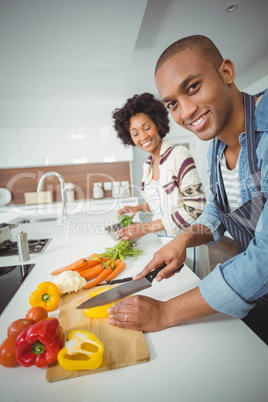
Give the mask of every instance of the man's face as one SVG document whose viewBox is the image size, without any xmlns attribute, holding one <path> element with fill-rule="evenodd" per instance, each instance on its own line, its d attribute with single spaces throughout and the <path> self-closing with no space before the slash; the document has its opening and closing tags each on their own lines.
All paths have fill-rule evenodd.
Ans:
<svg viewBox="0 0 268 402">
<path fill-rule="evenodd" d="M 216 71 L 212 64 L 188 49 L 177 54 L 164 63 L 158 70 L 155 76 L 156 86 L 164 104 L 170 112 L 175 122 L 184 128 L 192 132 L 202 140 L 207 141 L 223 133 L 227 128 L 232 118 L 232 111 L 231 92 L 229 87 L 226 83 L 224 74 L 221 74 L 221 70 Z"/>
</svg>

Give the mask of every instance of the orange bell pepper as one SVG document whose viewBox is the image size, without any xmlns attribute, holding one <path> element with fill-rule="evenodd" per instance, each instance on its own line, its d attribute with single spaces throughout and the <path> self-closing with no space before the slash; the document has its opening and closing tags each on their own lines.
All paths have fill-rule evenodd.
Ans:
<svg viewBox="0 0 268 402">
<path fill-rule="evenodd" d="M 32 307 L 39 306 L 43 307 L 46 311 L 51 311 L 56 309 L 60 302 L 60 293 L 58 288 L 53 282 L 49 282 L 47 281 L 38 285 L 37 289 L 32 293 L 29 299 L 30 304 Z"/>
</svg>

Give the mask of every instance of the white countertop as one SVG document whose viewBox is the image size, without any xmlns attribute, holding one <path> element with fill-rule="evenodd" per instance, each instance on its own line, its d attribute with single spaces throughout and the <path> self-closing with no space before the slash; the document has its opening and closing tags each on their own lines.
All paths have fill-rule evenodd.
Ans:
<svg viewBox="0 0 268 402">
<path fill-rule="evenodd" d="M 34 397 L 42 402 L 63 400 L 67 402 L 77 401 L 108 402 L 156 401 L 175 402 L 206 402 L 236 402 L 240 400 L 244 402 L 267 402 L 268 398 L 268 348 L 241 320 L 220 314 L 219 315 L 183 325 L 176 326 L 156 333 L 146 333 L 145 337 L 150 353 L 150 362 L 142 364 L 52 383 L 46 383 L 46 369 L 18 367 L 8 369 L 0 366 L 0 398 L 2 402 L 29 401 Z M 69 216 L 67 223 L 67 230 L 58 222 L 37 223 L 21 225 L 14 229 L 14 236 L 21 228 L 28 233 L 28 238 L 52 237 L 51 241 L 44 253 L 32 255 L 30 260 L 35 266 L 0 317 L 1 328 L 0 343 L 5 339 L 8 326 L 12 321 L 23 317 L 30 307 L 28 299 L 32 291 L 44 280 L 52 280 L 51 271 L 75 261 L 94 252 L 103 252 L 105 247 L 113 246 L 115 242 L 105 234 L 104 227 L 108 224 L 116 221 L 116 209 L 91 213 L 82 212 Z M 160 283 L 154 282 L 152 287 L 140 293 L 165 301 L 198 285 L 200 280 L 185 266 L 180 273 L 171 278 Z M 131 276 L 139 271 L 151 259 L 153 252 L 162 247 L 154 235 L 148 235 L 141 239 L 137 246 L 145 251 L 136 261 L 128 258 L 126 270 L 120 276 Z M 0 257 L 0 266 L 19 264 L 18 256 L 14 257 Z M 48 315 L 58 317 L 59 307 Z"/>
</svg>

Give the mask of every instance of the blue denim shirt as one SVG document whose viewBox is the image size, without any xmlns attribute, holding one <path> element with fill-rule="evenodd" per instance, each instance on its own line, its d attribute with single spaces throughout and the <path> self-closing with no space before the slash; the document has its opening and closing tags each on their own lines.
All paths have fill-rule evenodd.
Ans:
<svg viewBox="0 0 268 402">
<path fill-rule="evenodd" d="M 212 272 L 206 277 L 202 281 L 199 288 L 202 295 L 209 305 L 217 311 L 242 318 L 255 306 L 255 301 L 260 297 L 268 293 L 268 201 L 266 201 L 265 205 L 261 216 L 256 227 L 255 236 L 250 243 L 246 251 L 241 253 L 222 264 L 218 264 Z M 268 90 L 266 90 L 259 103 L 255 111 L 256 153 L 257 151 L 258 166 L 261 172 L 261 185 L 264 196 L 268 199 Z M 242 133 L 239 138 L 241 146 L 239 169 L 239 177 L 243 204 L 256 195 L 258 194 L 250 173 L 247 161 L 247 154 L 245 133 Z M 215 242 L 219 242 L 223 235 L 225 230 L 220 220 L 211 194 L 204 211 L 195 223 L 198 223 L 210 228 L 213 233 Z M 218 139 L 219 143 L 217 158 L 217 181 L 219 178 L 219 161 L 226 145 Z M 208 153 L 208 166 L 211 167 L 212 147 L 212 141 Z M 220 189 L 217 185 L 217 193 Z"/>
</svg>

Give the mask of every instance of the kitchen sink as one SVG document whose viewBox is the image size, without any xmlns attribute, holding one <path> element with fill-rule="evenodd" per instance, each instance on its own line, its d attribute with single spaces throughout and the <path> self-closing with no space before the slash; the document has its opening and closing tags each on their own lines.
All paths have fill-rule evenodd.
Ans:
<svg viewBox="0 0 268 402">
<path fill-rule="evenodd" d="M 29 216 L 25 217 L 20 217 L 13 220 L 9 223 L 16 224 L 42 223 L 55 221 L 59 218 L 56 216 L 42 216 L 44 217 L 39 216 L 33 217 L 35 216 Z"/>
</svg>

